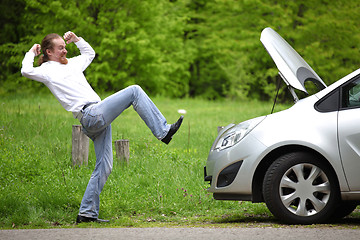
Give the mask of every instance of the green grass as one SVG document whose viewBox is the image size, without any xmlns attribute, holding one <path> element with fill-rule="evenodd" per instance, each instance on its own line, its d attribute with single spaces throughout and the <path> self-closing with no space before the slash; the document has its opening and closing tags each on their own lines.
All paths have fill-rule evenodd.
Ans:
<svg viewBox="0 0 360 240">
<path fill-rule="evenodd" d="M 171 124 L 179 118 L 178 109 L 187 109 L 183 125 L 170 144 L 166 145 L 157 140 L 131 107 L 115 120 L 112 125 L 113 133 L 113 140 L 130 139 L 130 163 L 127 167 L 115 160 L 113 170 L 101 194 L 100 218 L 111 219 L 111 224 L 80 224 L 76 227 L 101 226 L 117 227 L 130 226 L 142 227 L 163 226 L 252 226 L 258 224 L 276 226 L 277 222 L 272 216 L 264 204 L 253 204 L 249 202 L 217 201 L 206 191 L 208 184 L 203 181 L 203 170 L 210 147 L 217 134 L 217 127 L 238 122 L 261 115 L 267 114 L 271 111 L 272 103 L 253 101 L 244 102 L 222 101 L 215 102 L 203 100 L 154 98 L 155 103 Z M 13 95 L 0 96 L 0 228 L 28 228 L 73 227 L 81 200 L 95 163 L 95 153 L 90 142 L 89 166 L 73 167 L 71 157 L 71 137 L 72 125 L 79 124 L 77 120 L 72 118 L 72 114 L 65 111 L 51 94 L 17 94 Z M 278 110 L 288 107 L 279 105 Z"/>
</svg>

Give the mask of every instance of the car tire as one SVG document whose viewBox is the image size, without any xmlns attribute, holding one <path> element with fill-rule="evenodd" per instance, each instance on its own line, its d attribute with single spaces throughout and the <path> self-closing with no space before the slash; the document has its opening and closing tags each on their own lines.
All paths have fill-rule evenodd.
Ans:
<svg viewBox="0 0 360 240">
<path fill-rule="evenodd" d="M 310 224 L 324 222 L 332 216 L 339 202 L 340 197 L 338 184 L 336 176 L 331 167 L 324 163 L 315 155 L 305 152 L 295 152 L 293 153 L 285 154 L 274 161 L 267 171 L 263 183 L 263 192 L 265 203 L 274 216 L 286 223 L 291 224 Z"/>
<path fill-rule="evenodd" d="M 333 221 L 339 220 L 345 217 L 353 212 L 357 207 L 358 204 L 359 206 L 359 202 L 355 201 L 339 201 L 333 214 L 330 220 Z"/>
</svg>

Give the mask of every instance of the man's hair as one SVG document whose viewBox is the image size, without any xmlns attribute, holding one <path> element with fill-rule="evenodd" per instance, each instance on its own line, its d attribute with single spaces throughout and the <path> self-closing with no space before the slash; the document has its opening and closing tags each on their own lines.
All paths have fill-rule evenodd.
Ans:
<svg viewBox="0 0 360 240">
<path fill-rule="evenodd" d="M 41 48 L 43 55 L 41 55 L 38 61 L 39 66 L 40 65 L 45 62 L 49 61 L 49 58 L 46 51 L 48 49 L 53 49 L 54 46 L 53 41 L 54 39 L 61 38 L 61 36 L 55 33 L 52 33 L 45 36 L 41 43 Z"/>
</svg>

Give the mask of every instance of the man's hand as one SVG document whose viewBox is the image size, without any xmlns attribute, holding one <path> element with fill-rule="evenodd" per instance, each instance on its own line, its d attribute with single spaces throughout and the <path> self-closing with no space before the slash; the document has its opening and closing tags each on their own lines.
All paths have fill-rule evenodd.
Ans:
<svg viewBox="0 0 360 240">
<path fill-rule="evenodd" d="M 40 44 L 34 44 L 30 50 L 31 51 L 36 55 L 34 56 L 38 56 L 41 52 L 41 48 Z"/>
<path fill-rule="evenodd" d="M 73 32 L 69 31 L 65 33 L 63 37 L 67 44 L 71 43 L 72 42 L 78 42 L 80 40 Z"/>
</svg>

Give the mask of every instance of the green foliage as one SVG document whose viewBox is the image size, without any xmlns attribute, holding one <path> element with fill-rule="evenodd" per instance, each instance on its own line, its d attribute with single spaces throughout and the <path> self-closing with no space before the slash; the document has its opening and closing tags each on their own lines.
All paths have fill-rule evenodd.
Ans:
<svg viewBox="0 0 360 240">
<path fill-rule="evenodd" d="M 259 41 L 261 30 L 270 26 L 280 33 L 304 58 L 328 85 L 357 68 L 359 64 L 357 46 L 360 36 L 358 32 L 359 5 L 356 0 L 324 1 L 306 0 L 295 1 L 255 0 L 186 0 L 182 1 L 172 0 L 159 1 L 153 0 L 83 0 L 50 0 L 3 0 L 0 4 L 0 59 L 0 93 L 31 89 L 36 90 L 43 89 L 42 85 L 21 77 L 19 72 L 24 54 L 35 43 L 39 43 L 46 34 L 53 32 L 61 34 L 70 30 L 83 37 L 91 44 L 97 53 L 95 60 L 86 71 L 87 78 L 95 89 L 101 91 L 115 91 L 133 84 L 140 84 L 149 94 L 175 97 L 200 96 L 212 99 L 227 97 L 241 99 L 251 98 L 268 99 L 275 95 L 277 69 Z M 68 48 L 70 57 L 79 54 L 76 48 L 72 43 Z M 284 98 L 284 92 L 280 92 L 280 96 Z"/>
<path fill-rule="evenodd" d="M 105 90 L 116 89 L 120 89 L 133 84 L 139 84 L 151 94 L 158 94 L 162 95 L 169 94 L 173 96 L 183 96 L 186 85 L 188 63 L 186 57 L 185 47 L 182 39 L 181 32 L 184 21 L 180 11 L 169 2 L 147 1 L 134 0 L 132 1 L 111 1 L 99 8 L 98 18 L 96 23 L 99 36 L 96 49 L 98 53 L 98 57 L 94 64 L 94 68 L 88 73 L 94 75 L 95 84 Z M 114 11 L 114 6 L 123 6 L 116 11 Z"/>
<path fill-rule="evenodd" d="M 326 84 L 330 84 L 342 77 L 358 68 L 360 61 L 358 57 L 358 44 L 360 39 L 360 35 L 358 29 L 360 25 L 358 20 L 359 16 L 359 6 L 358 2 L 348 1 L 340 0 L 342 1 L 325 1 L 316 8 L 312 8 L 304 4 L 308 1 L 302 1 L 301 7 L 304 15 L 298 22 L 299 26 L 297 28 L 299 32 L 295 43 L 299 51 L 314 69 L 322 77 Z M 315 21 L 309 19 L 317 19 Z"/>
<path fill-rule="evenodd" d="M 284 17 L 283 9 L 270 1 L 235 1 L 218 0 L 216 1 L 198 1 L 205 3 L 202 5 L 198 4 L 195 8 L 196 17 L 193 18 L 194 23 L 191 25 L 199 31 L 193 31 L 195 36 L 189 38 L 197 41 L 198 51 L 197 58 L 193 66 L 195 74 L 192 74 L 194 85 L 197 92 L 201 95 L 210 91 L 214 98 L 224 96 L 243 99 L 250 96 L 255 96 L 260 99 L 259 94 L 273 95 L 273 85 L 269 91 L 267 89 L 273 80 L 274 75 L 268 76 L 272 79 L 267 83 L 268 79 L 263 75 L 268 68 L 272 67 L 270 58 L 266 58 L 266 53 L 259 40 L 261 30 L 266 27 L 274 25 L 274 27 L 279 28 L 287 26 L 288 22 Z"/>
</svg>

